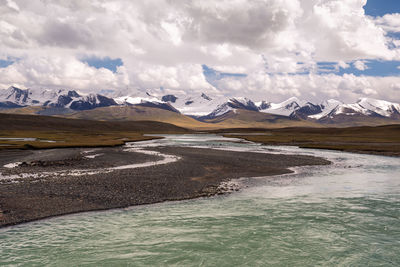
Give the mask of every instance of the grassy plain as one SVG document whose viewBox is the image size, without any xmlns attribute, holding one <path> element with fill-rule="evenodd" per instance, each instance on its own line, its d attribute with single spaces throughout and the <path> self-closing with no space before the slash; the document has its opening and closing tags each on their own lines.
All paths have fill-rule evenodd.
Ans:
<svg viewBox="0 0 400 267">
<path fill-rule="evenodd" d="M 242 138 L 249 141 L 257 142 L 269 145 L 289 145 L 298 146 L 303 148 L 326 149 L 362 153 L 385 155 L 396 156 L 400 156 L 400 125 L 385 125 L 387 126 L 367 127 L 331 128 L 294 128 L 272 129 L 268 130 L 262 129 L 238 129 L 220 130 L 219 133 L 224 133 L 225 136 L 232 137 L 231 133 L 235 132 L 234 137 Z"/>
<path fill-rule="evenodd" d="M 111 122 L 70 119 L 42 116 L 8 114 L 0 114 L 0 149 L 7 149 L 11 148 L 26 149 L 58 148 L 67 147 L 90 147 L 113 146 L 121 145 L 129 141 L 142 141 L 156 138 L 158 137 L 144 136 L 144 134 L 171 133 L 187 133 L 188 130 L 177 126 L 165 123 L 149 121 L 141 121 Z M 14 138 L 35 138 L 35 140 L 17 140 Z"/>
<path fill-rule="evenodd" d="M 155 121 L 133 121 L 125 120 L 118 114 L 117 118 L 123 120 L 103 121 L 76 119 L 69 119 L 56 117 L 12 114 L 0 114 L 0 138 L 37 138 L 33 140 L 0 139 L 0 149 L 17 148 L 21 149 L 73 147 L 90 147 L 113 146 L 121 145 L 128 141 L 136 141 L 153 139 L 157 137 L 144 136 L 144 134 L 171 133 L 190 133 L 194 131 L 168 123 Z M 233 136 L 229 133 L 235 133 L 234 137 L 239 137 L 247 140 L 270 145 L 292 145 L 304 148 L 329 149 L 353 152 L 385 155 L 400 156 L 400 125 L 371 126 L 340 128 L 331 128 L 306 127 L 291 127 L 275 129 L 251 128 L 250 123 L 246 129 L 243 124 L 238 124 L 238 128 L 212 130 L 200 127 L 197 129 L 203 131 L 207 130 L 214 133 L 221 133 L 227 136 Z M 189 121 L 179 121 L 183 118 L 177 118 L 178 124 L 190 128 L 195 128 L 201 124 L 224 128 L 237 125 L 231 121 L 224 121 L 222 126 L 219 122 L 208 123 L 196 122 L 200 124 L 193 123 L 194 119 L 188 117 Z M 274 117 L 269 118 L 263 117 L 263 126 L 273 122 L 275 128 L 279 125 L 283 127 L 288 126 L 280 118 Z M 248 118 L 249 114 L 245 112 L 235 115 Z M 141 110 L 147 115 L 148 111 Z M 301 126 L 302 121 L 296 122 Z M 107 114 L 100 114 L 101 118 Z"/>
</svg>

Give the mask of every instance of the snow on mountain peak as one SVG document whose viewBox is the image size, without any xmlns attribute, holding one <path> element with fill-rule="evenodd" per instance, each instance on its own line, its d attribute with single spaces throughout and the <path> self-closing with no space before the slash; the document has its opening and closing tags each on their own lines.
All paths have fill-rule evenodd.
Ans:
<svg viewBox="0 0 400 267">
<path fill-rule="evenodd" d="M 367 98 L 360 98 L 356 103 L 350 104 L 339 104 L 332 112 L 328 114 L 330 117 L 341 114 L 348 115 L 353 115 L 360 114 L 368 116 L 375 115 L 386 117 L 391 117 L 395 115 L 400 113 L 400 106 L 399 104 L 377 99 Z M 320 116 L 321 118 L 325 116 Z"/>
<path fill-rule="evenodd" d="M 264 108 L 260 107 L 260 111 L 266 113 L 274 114 L 276 115 L 289 116 L 296 110 L 305 105 L 306 103 L 305 101 L 301 101 L 296 97 L 292 97 L 280 103 L 271 103 L 265 104 L 264 102 Z"/>
<path fill-rule="evenodd" d="M 228 100 L 224 97 L 213 95 L 207 95 L 204 93 L 194 93 L 192 94 L 178 94 L 173 97 L 168 97 L 169 100 L 175 100 L 175 102 L 170 102 L 173 107 L 183 114 L 195 116 L 205 116 L 211 113 L 215 110 L 222 104 Z"/>
<path fill-rule="evenodd" d="M 365 109 L 370 110 L 382 116 L 386 117 L 390 116 L 395 112 L 396 112 L 400 113 L 400 104 L 390 102 L 382 100 L 375 99 L 369 98 L 360 98 L 357 102 L 356 104 Z"/>
<path fill-rule="evenodd" d="M 344 104 L 338 101 L 324 101 L 331 107 L 335 107 L 330 112 L 326 112 L 329 110 L 327 107 L 326 111 L 316 115 L 310 116 L 311 118 L 320 119 L 326 116 L 333 117 L 340 114 L 344 115 L 353 116 L 359 114 L 367 116 L 374 116 L 391 117 L 395 116 L 400 113 L 400 104 L 390 102 L 382 100 L 375 99 L 369 98 L 360 98 L 356 103 L 350 104 Z"/>
<path fill-rule="evenodd" d="M 207 94 L 199 92 L 188 94 L 182 92 L 178 94 L 164 94 L 170 92 L 166 91 L 159 92 L 155 91 L 139 91 L 128 93 L 122 95 L 116 91 L 112 91 L 119 97 L 113 98 L 109 98 L 100 94 L 85 94 L 74 90 L 62 89 L 53 90 L 51 89 L 21 89 L 11 85 L 9 88 L 0 90 L 0 107 L 5 108 L 13 108 L 27 106 L 33 106 L 60 107 L 80 110 L 113 105 L 147 105 L 151 107 L 165 108 L 168 107 L 173 111 L 178 111 L 182 114 L 196 116 L 220 116 L 232 110 L 235 111 L 241 109 L 303 119 L 309 118 L 319 120 L 325 118 L 332 118 L 337 115 L 346 115 L 351 116 L 360 114 L 367 116 L 374 116 L 392 118 L 400 118 L 400 104 L 387 101 L 370 98 L 360 98 L 356 103 L 346 104 L 334 99 L 330 99 L 317 104 L 300 100 L 296 97 L 292 97 L 280 103 L 271 103 L 266 101 L 254 102 L 250 99 L 246 97 L 231 97 L 215 94 Z"/>
<path fill-rule="evenodd" d="M 201 97 L 209 101 L 212 101 L 212 98 L 211 98 L 204 93 L 203 94 L 202 92 Z"/>
<path fill-rule="evenodd" d="M 160 101 L 156 98 L 152 97 L 139 97 L 127 96 L 124 96 L 113 99 L 119 104 L 130 104 L 132 105 L 139 104 L 147 102 L 156 102 Z"/>
<path fill-rule="evenodd" d="M 343 104 L 343 103 L 337 100 L 333 99 L 330 99 L 323 102 L 319 105 L 321 107 L 321 111 L 320 113 L 309 116 L 307 117 L 314 119 L 319 119 L 326 116 L 339 106 Z"/>
</svg>

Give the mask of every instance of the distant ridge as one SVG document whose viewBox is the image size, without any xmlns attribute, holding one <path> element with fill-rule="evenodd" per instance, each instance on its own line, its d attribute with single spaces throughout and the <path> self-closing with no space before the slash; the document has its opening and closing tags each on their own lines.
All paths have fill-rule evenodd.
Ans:
<svg viewBox="0 0 400 267">
<path fill-rule="evenodd" d="M 136 110 L 135 116 L 127 116 L 117 119 L 126 120 L 136 120 L 140 117 L 144 117 L 149 120 L 163 121 L 167 122 L 179 119 L 193 125 L 193 120 L 204 123 L 220 123 L 229 119 L 230 123 L 247 125 L 252 123 L 262 127 L 261 123 L 266 113 L 268 119 L 263 120 L 267 126 L 271 124 L 270 116 L 277 116 L 276 123 L 291 122 L 296 125 L 300 121 L 306 121 L 311 125 L 315 124 L 345 126 L 370 125 L 380 125 L 394 123 L 400 123 L 400 104 L 371 98 L 362 98 L 354 103 L 346 104 L 334 99 L 327 100 L 320 103 L 313 103 L 309 101 L 303 101 L 296 97 L 292 97 L 280 103 L 274 103 L 266 101 L 255 102 L 245 97 L 227 97 L 219 95 L 211 95 L 203 93 L 196 93 L 188 95 L 157 95 L 146 92 L 141 92 L 134 95 L 124 95 L 118 94 L 118 97 L 105 96 L 100 94 L 83 94 L 74 90 L 38 90 L 22 89 L 12 86 L 7 89 L 0 90 L 0 109 L 5 113 L 19 113 L 43 115 L 61 115 L 72 114 L 76 117 L 85 117 L 92 116 L 94 120 L 99 117 L 96 112 L 79 115 L 79 112 L 108 107 L 143 107 Z M 106 114 L 100 116 L 102 120 L 112 120 L 116 109 L 112 110 L 108 119 Z M 139 110 L 144 113 L 148 115 L 139 114 Z M 155 110 L 161 110 L 158 114 Z M 259 115 L 248 115 L 254 113 Z M 163 111 L 167 112 L 161 115 Z"/>
</svg>

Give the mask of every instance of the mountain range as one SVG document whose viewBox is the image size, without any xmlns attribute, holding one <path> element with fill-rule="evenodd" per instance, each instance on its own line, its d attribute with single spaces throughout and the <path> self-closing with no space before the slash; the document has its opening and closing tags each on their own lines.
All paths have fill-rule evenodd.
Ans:
<svg viewBox="0 0 400 267">
<path fill-rule="evenodd" d="M 13 86 L 0 91 L 0 106 L 1 112 L 64 116 L 78 118 L 106 120 L 153 120 L 174 123 L 181 126 L 188 124 L 194 127 L 207 128 L 211 123 L 225 128 L 231 126 L 246 127 L 297 126 L 312 126 L 327 124 L 340 126 L 373 125 L 400 123 L 400 104 L 369 98 L 361 98 L 356 103 L 346 104 L 340 101 L 332 99 L 317 103 L 308 102 L 292 97 L 280 103 L 274 103 L 266 101 L 255 102 L 245 97 L 232 97 L 216 96 L 203 93 L 188 95 L 157 95 L 146 92 L 140 92 L 133 95 L 121 95 L 107 96 L 100 94 L 83 94 L 76 91 L 63 89 L 57 90 L 39 90 L 21 89 Z"/>
</svg>

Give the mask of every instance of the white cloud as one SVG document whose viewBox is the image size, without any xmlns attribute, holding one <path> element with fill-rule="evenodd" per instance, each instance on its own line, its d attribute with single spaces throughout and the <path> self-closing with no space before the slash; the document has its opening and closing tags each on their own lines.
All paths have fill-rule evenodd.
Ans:
<svg viewBox="0 0 400 267">
<path fill-rule="evenodd" d="M 400 13 L 395 13 L 391 14 L 387 14 L 381 17 L 377 17 L 375 20 L 376 25 L 377 24 L 385 30 L 385 31 L 390 32 L 400 32 Z"/>
<path fill-rule="evenodd" d="M 338 63 L 338 67 L 343 68 L 341 69 L 346 69 L 350 67 L 350 65 L 343 61 L 339 61 Z"/>
<path fill-rule="evenodd" d="M 365 62 L 361 60 L 358 60 L 354 62 L 353 65 L 355 68 L 361 71 L 363 71 L 367 69 L 368 69 L 368 67 L 365 63 Z"/>
<path fill-rule="evenodd" d="M 247 79 L 223 79 L 218 82 L 220 91 L 226 94 L 264 94 L 271 91 L 279 100 L 294 95 L 321 98 L 326 96 L 352 98 L 357 94 L 369 94 L 376 92 L 377 97 L 397 95 L 385 94 L 385 90 L 393 92 L 397 86 L 398 78 L 366 78 L 343 76 L 317 75 L 317 61 L 336 62 L 336 68 L 348 69 L 351 61 L 357 69 L 366 69 L 364 60 L 380 59 L 385 60 L 400 59 L 400 50 L 389 46 L 400 42 L 386 37 L 388 31 L 398 31 L 399 14 L 387 15 L 380 18 L 373 18 L 365 15 L 363 10 L 366 0 L 212 0 L 158 0 L 60 1 L 0 0 L 0 58 L 21 58 L 16 63 L 0 70 L 0 86 L 5 87 L 11 84 L 19 84 L 29 87 L 75 87 L 83 90 L 136 88 L 141 89 L 162 87 L 171 91 L 216 91 L 214 87 L 207 83 L 202 73 L 201 65 L 205 64 L 221 71 L 248 73 Z M 76 59 L 90 56 L 121 58 L 125 64 L 116 73 L 103 69 L 95 69 Z M 309 70 L 310 75 L 287 75 Z M 393 81 L 393 87 L 388 86 L 388 80 Z M 366 87 L 361 89 L 362 80 Z"/>
<path fill-rule="evenodd" d="M 384 77 L 356 76 L 352 74 L 345 74 L 342 76 L 333 74 L 319 75 L 315 74 L 305 75 L 269 75 L 260 72 L 252 74 L 245 78 L 241 79 L 228 79 L 222 82 L 225 93 L 234 92 L 247 92 L 246 96 L 256 100 L 280 101 L 290 96 L 296 96 L 301 99 L 314 101 L 315 102 L 332 98 L 336 98 L 346 102 L 352 102 L 363 96 L 368 96 L 400 102 L 400 77 Z M 231 84 L 234 87 L 230 88 Z"/>
<path fill-rule="evenodd" d="M 15 11 L 19 12 L 20 10 L 19 6 L 13 1 L 11 0 L 7 0 L 7 5 L 9 8 L 14 10 Z"/>
<path fill-rule="evenodd" d="M 162 21 L 161 26 L 165 31 L 166 31 L 169 36 L 171 41 L 174 45 L 178 45 L 182 43 L 181 35 L 180 30 L 177 26 L 177 25 L 173 23 L 163 22 Z"/>
<path fill-rule="evenodd" d="M 116 74 L 105 68 L 98 69 L 89 66 L 73 57 L 43 57 L 45 56 L 36 57 L 31 57 L 21 59 L 6 68 L 0 68 L 0 84 L 3 88 L 13 84 L 22 84 L 26 87 L 32 87 L 32 88 L 44 86 L 44 87 L 73 88 L 91 90 L 95 90 L 103 88 L 120 88 L 129 84 L 129 78 L 125 67 L 118 67 Z"/>
</svg>

